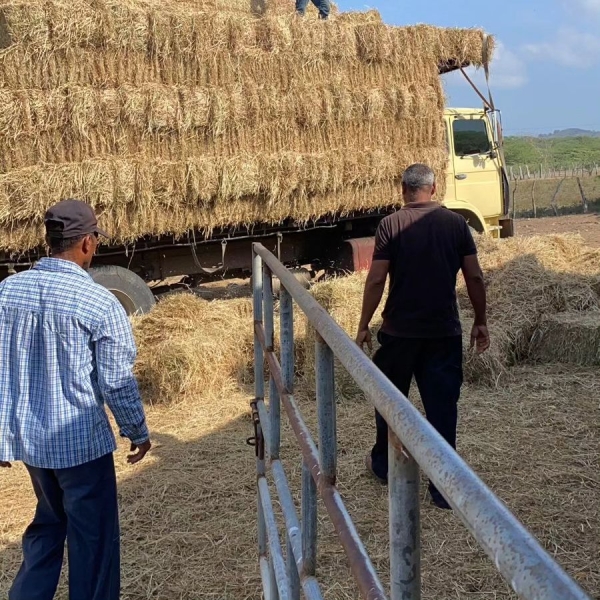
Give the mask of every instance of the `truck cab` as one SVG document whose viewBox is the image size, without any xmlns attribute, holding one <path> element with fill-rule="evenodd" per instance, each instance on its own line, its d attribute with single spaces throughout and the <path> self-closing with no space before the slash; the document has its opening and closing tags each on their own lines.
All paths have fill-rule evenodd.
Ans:
<svg viewBox="0 0 600 600">
<path fill-rule="evenodd" d="M 447 108 L 444 114 L 448 152 L 449 156 L 446 179 L 446 192 L 442 202 L 447 208 L 464 216 L 472 229 L 479 233 L 484 233 L 497 237 L 508 237 L 512 235 L 512 222 L 509 216 L 509 190 L 503 158 L 499 115 L 496 111 L 468 108 Z"/>
</svg>

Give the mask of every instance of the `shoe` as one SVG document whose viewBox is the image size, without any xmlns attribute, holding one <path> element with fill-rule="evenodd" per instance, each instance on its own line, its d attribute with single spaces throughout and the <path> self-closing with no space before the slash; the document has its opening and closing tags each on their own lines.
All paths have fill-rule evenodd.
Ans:
<svg viewBox="0 0 600 600">
<path fill-rule="evenodd" d="M 383 478 L 377 475 L 374 470 L 372 464 L 372 458 L 370 454 L 368 454 L 365 459 L 365 465 L 368 472 L 377 480 L 382 484 L 387 486 L 387 478 Z"/>
<path fill-rule="evenodd" d="M 452 510 L 452 508 L 446 500 L 439 491 L 435 490 L 436 491 L 430 491 L 430 497 L 433 504 L 438 508 L 445 510 Z"/>
</svg>

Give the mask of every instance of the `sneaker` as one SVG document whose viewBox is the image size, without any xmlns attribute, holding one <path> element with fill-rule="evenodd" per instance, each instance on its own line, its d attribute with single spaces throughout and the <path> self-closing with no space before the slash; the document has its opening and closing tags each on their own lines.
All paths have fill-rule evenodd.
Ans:
<svg viewBox="0 0 600 600">
<path fill-rule="evenodd" d="M 368 454 L 365 459 L 365 465 L 368 472 L 377 480 L 383 485 L 387 485 L 387 479 L 381 477 L 376 474 L 373 468 L 372 463 L 372 458 L 370 454 Z"/>
</svg>

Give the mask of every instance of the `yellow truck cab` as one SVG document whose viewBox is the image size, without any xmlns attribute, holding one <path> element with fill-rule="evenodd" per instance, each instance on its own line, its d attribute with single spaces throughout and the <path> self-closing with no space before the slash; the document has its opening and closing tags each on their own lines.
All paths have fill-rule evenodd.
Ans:
<svg viewBox="0 0 600 600">
<path fill-rule="evenodd" d="M 473 230 L 497 237 L 510 237 L 513 233 L 512 221 L 509 214 L 509 189 L 503 157 L 499 114 L 495 111 L 467 108 L 447 108 L 445 112 L 447 143 L 449 155 L 446 192 L 442 202 L 446 207 L 464 216 Z"/>
</svg>

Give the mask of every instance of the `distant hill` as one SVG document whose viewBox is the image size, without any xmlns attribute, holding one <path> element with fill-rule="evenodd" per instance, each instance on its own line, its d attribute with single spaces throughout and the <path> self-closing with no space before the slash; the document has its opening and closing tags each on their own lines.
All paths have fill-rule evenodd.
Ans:
<svg viewBox="0 0 600 600">
<path fill-rule="evenodd" d="M 600 137 L 600 131 L 587 130 L 583 129 L 573 128 L 568 128 L 570 129 L 556 130 L 550 134 L 542 134 L 538 136 L 539 138 L 550 139 L 564 138 L 577 137 Z"/>
<path fill-rule="evenodd" d="M 566 137 L 561 135 L 554 137 L 550 136 L 540 137 L 511 137 L 505 138 L 505 154 L 508 165 L 544 165 L 549 168 L 562 168 L 575 166 L 588 166 L 600 164 L 600 134 L 593 136 Z"/>
</svg>

